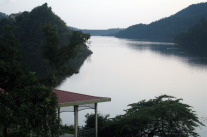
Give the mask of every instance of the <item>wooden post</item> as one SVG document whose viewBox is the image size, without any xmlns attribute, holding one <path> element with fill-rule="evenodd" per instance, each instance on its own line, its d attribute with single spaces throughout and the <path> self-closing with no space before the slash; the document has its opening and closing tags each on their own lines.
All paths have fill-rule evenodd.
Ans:
<svg viewBox="0 0 207 137">
<path fill-rule="evenodd" d="M 95 104 L 95 137 L 98 137 L 98 118 L 97 107 L 98 107 L 96 102 Z"/>
<path fill-rule="evenodd" d="M 78 137 L 78 106 L 74 106 L 74 121 L 75 133 L 75 137 Z"/>
</svg>

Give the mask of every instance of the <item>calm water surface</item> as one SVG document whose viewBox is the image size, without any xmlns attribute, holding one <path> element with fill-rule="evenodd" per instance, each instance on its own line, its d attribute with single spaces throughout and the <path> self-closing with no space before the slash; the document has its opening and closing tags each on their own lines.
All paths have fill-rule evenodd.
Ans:
<svg viewBox="0 0 207 137">
<path fill-rule="evenodd" d="M 143 41 L 135 41 L 115 38 L 113 37 L 103 37 L 95 36 L 91 38 L 92 43 L 90 47 L 93 53 L 84 63 L 79 72 L 79 73 L 68 78 L 57 88 L 59 89 L 97 96 L 109 97 L 113 98 L 111 102 L 103 103 L 99 103 L 98 106 L 99 112 L 103 114 L 110 114 L 111 117 L 124 113 L 123 109 L 127 109 L 127 105 L 133 103 L 146 99 L 150 99 L 163 94 L 171 95 L 179 98 L 183 98 L 183 103 L 186 103 L 192 106 L 197 113 L 200 119 L 207 125 L 207 65 L 205 57 L 192 56 L 190 53 L 186 53 L 182 50 L 177 48 L 174 44 L 170 43 L 151 42 Z M 73 124 L 73 113 L 65 113 L 60 114 L 64 124 Z M 94 110 L 85 110 L 79 112 L 79 123 L 80 125 L 84 124 L 85 117 L 83 116 L 87 113 L 93 113 Z M 205 127 L 199 130 L 200 135 L 204 137 L 207 136 L 207 128 Z"/>
</svg>

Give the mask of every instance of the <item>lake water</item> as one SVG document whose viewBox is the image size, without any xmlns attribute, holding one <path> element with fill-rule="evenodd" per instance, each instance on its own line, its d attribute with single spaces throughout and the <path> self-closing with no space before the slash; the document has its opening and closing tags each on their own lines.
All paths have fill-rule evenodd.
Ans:
<svg viewBox="0 0 207 137">
<path fill-rule="evenodd" d="M 189 104 L 196 112 L 201 121 L 207 124 L 207 64 L 207 58 L 203 57 L 194 56 L 190 53 L 183 52 L 185 51 L 176 47 L 178 46 L 171 43 L 167 43 L 143 41 L 136 41 L 109 37 L 93 36 L 90 41 L 92 41 L 90 48 L 94 53 L 85 61 L 78 74 L 76 74 L 67 79 L 57 88 L 63 90 L 64 90 L 97 96 L 109 97 L 113 100 L 111 102 L 101 103 L 98 104 L 98 111 L 102 114 L 108 114 L 112 117 L 120 114 L 124 114 L 124 109 L 127 109 L 127 104 L 135 103 L 144 99 L 150 99 L 163 94 L 171 95 L 183 99 L 183 103 Z M 73 113 L 65 113 L 65 112 L 60 114 L 64 124 L 73 124 Z M 83 126 L 85 118 L 84 115 L 87 113 L 93 113 L 95 110 L 85 110 L 79 112 L 79 124 Z M 203 127 L 202 129 L 198 129 L 201 136 L 203 137 L 207 136 L 207 128 Z"/>
</svg>

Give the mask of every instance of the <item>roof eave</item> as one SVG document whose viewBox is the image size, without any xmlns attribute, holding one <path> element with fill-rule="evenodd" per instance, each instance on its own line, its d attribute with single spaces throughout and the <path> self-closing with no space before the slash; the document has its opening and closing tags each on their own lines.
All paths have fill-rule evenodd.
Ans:
<svg viewBox="0 0 207 137">
<path fill-rule="evenodd" d="M 87 104 L 92 104 L 96 103 L 107 102 L 111 101 L 111 98 L 108 98 L 106 97 L 101 99 L 91 100 L 83 101 L 73 102 L 59 103 L 59 107 L 60 107 L 75 106 Z"/>
</svg>

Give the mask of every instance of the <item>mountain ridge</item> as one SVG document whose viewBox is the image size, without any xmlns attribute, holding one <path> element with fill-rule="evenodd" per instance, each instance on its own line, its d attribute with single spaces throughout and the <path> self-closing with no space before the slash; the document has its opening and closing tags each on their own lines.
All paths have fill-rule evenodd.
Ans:
<svg viewBox="0 0 207 137">
<path fill-rule="evenodd" d="M 174 37 L 178 34 L 182 32 L 186 31 L 191 27 L 199 22 L 201 18 L 207 18 L 207 2 L 203 3 L 195 4 L 189 6 L 186 8 L 168 17 L 153 22 L 149 24 L 136 24 L 129 27 L 115 34 L 115 37 L 121 38 L 138 39 L 158 40 L 160 40 L 173 41 Z"/>
</svg>

